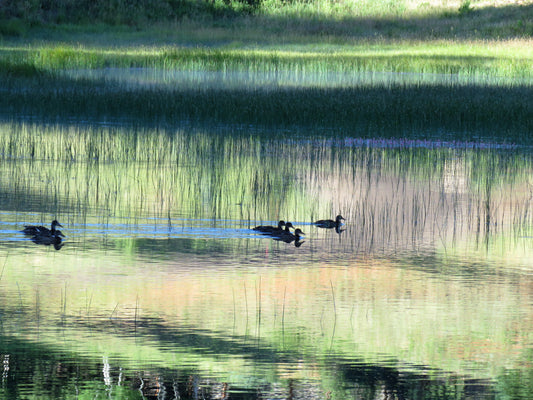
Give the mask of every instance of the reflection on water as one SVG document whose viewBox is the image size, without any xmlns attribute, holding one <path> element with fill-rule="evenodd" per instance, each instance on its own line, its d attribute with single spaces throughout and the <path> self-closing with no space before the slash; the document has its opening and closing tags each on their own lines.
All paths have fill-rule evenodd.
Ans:
<svg viewBox="0 0 533 400">
<path fill-rule="evenodd" d="M 533 387 L 531 379 L 533 309 L 532 154 L 529 149 L 493 144 L 386 141 L 337 140 L 279 135 L 120 127 L 7 123 L 0 126 L 1 168 L 0 277 L 0 356 L 3 370 L 0 391 L 5 398 L 35 397 L 206 398 L 527 398 Z M 61 251 L 35 243 L 20 231 L 27 224 L 47 224 L 56 217 L 64 227 Z M 276 225 L 281 218 L 306 233 L 300 240 L 284 240 L 252 230 L 257 225 Z M 340 212 L 345 219 L 339 229 L 321 229 L 313 221 L 334 218 Z"/>
</svg>

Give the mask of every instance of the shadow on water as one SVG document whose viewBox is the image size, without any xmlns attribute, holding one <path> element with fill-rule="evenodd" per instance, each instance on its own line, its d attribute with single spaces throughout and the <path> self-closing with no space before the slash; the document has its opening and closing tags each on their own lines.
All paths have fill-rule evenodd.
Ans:
<svg viewBox="0 0 533 400">
<path fill-rule="evenodd" d="M 286 352 L 282 353 L 243 337 L 222 338 L 211 332 L 183 327 L 173 328 L 156 319 L 141 319 L 133 323 L 121 323 L 116 321 L 90 326 L 94 331 L 113 329 L 126 335 L 134 335 L 138 340 L 144 338 L 155 339 L 166 352 L 194 349 L 196 353 L 221 357 L 241 356 L 253 363 L 261 371 L 261 364 L 278 365 L 279 372 L 289 371 L 305 360 L 313 364 L 335 383 L 328 392 L 312 378 L 302 380 L 290 378 L 290 374 L 275 385 L 259 379 L 240 383 L 224 381 L 216 376 L 206 376 L 196 370 L 193 365 L 184 365 L 178 368 L 160 367 L 143 366 L 130 365 L 118 359 L 86 357 L 52 349 L 16 338 L 1 336 L 0 340 L 3 344 L 2 359 L 3 369 L 0 391 L 10 398 L 24 397 L 25 393 L 37 390 L 56 398 L 74 395 L 96 396 L 111 392 L 127 397 L 140 395 L 144 398 L 171 399 L 258 399 L 275 397 L 289 399 L 304 397 L 308 399 L 338 398 L 357 396 L 364 398 L 378 398 L 385 395 L 400 399 L 420 399 L 493 398 L 495 394 L 488 381 L 473 379 L 446 374 L 439 378 L 439 370 L 417 371 L 415 366 L 409 371 L 399 369 L 393 366 L 374 365 L 357 358 L 349 359 L 330 356 L 326 359 L 317 358 L 311 354 Z M 524 378 L 517 374 L 513 379 Z M 397 363 L 390 359 L 390 365 Z M 238 371 L 226 371 L 232 374 Z"/>
<path fill-rule="evenodd" d="M 267 130 L 281 129 L 304 130 L 306 135 L 312 130 L 329 131 L 362 137 L 383 137 L 442 138 L 454 140 L 483 140 L 528 144 L 524 137 L 532 130 L 531 118 L 533 103 L 530 78 L 523 82 L 513 79 L 492 85 L 487 82 L 439 82 L 439 74 L 428 74 L 436 79 L 436 83 L 427 82 L 424 74 L 415 75 L 413 84 L 407 84 L 410 75 L 392 73 L 390 79 L 377 77 L 359 82 L 351 73 L 348 79 L 356 79 L 353 83 L 328 86 L 331 80 L 327 74 L 322 74 L 320 84 L 303 82 L 299 85 L 278 81 L 268 84 L 252 74 L 248 83 L 237 85 L 219 83 L 224 79 L 214 79 L 214 83 L 187 83 L 155 85 L 135 85 L 104 78 L 78 78 L 61 75 L 48 76 L 49 83 L 19 82 L 0 96 L 0 109 L 9 110 L 0 117 L 8 124 L 16 115 L 23 119 L 30 117 L 51 122 L 59 120 L 90 121 L 109 121 L 117 124 L 127 121 L 137 124 L 149 123 L 172 126 L 215 126 L 256 127 Z M 31 95 L 26 94 L 27 86 L 39 86 L 39 92 Z M 446 70 L 442 73 L 446 78 L 457 75 L 457 71 Z M 481 57 L 478 62 L 482 64 L 488 60 Z"/>
</svg>

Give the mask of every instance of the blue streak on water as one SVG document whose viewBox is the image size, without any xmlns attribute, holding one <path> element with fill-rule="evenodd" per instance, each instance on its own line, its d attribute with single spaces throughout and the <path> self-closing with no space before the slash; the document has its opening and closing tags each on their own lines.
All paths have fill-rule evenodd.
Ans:
<svg viewBox="0 0 533 400">
<path fill-rule="evenodd" d="M 277 225 L 277 221 L 251 221 L 229 220 L 193 219 L 172 220 L 170 226 L 167 219 L 151 218 L 149 223 L 130 222 L 74 224 L 63 223 L 62 232 L 65 236 L 64 241 L 80 237 L 95 236 L 106 236 L 126 238 L 187 238 L 210 239 L 272 239 L 273 236 L 252 230 L 255 225 Z M 22 231 L 25 225 L 40 225 L 47 226 L 48 224 L 39 222 L 28 222 L 2 222 L 0 226 L 0 238 L 4 241 L 31 241 L 31 237 L 24 235 Z M 293 222 L 294 226 L 308 227 L 313 226 L 311 222 Z M 29 219 L 33 221 L 38 221 L 38 218 Z M 242 226 L 251 226 L 246 229 Z"/>
<path fill-rule="evenodd" d="M 117 237 L 152 238 L 187 238 L 210 239 L 247 238 L 269 238 L 270 236 L 264 235 L 249 228 L 236 227 L 241 224 L 236 222 L 234 228 L 225 226 L 218 227 L 208 226 L 197 220 L 195 221 L 187 221 L 191 224 L 181 226 L 177 225 L 171 226 L 167 224 L 158 223 L 150 224 L 140 224 L 136 223 L 132 224 L 123 223 L 105 224 L 89 224 L 68 226 L 65 223 L 62 231 L 65 236 L 64 240 L 84 236 L 100 236 L 105 235 Z M 0 229 L 0 237 L 5 241 L 16 241 L 31 240 L 31 238 L 23 234 L 22 231 L 24 225 L 20 224 L 20 229 L 18 229 L 19 223 L 3 223 Z"/>
</svg>

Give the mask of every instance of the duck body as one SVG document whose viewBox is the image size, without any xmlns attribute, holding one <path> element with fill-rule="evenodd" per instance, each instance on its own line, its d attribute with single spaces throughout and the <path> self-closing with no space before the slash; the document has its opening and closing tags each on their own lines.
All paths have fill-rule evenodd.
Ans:
<svg viewBox="0 0 533 400">
<path fill-rule="evenodd" d="M 315 225 L 318 227 L 323 228 L 329 229 L 333 228 L 337 228 L 342 224 L 341 220 L 345 220 L 341 215 L 337 215 L 336 219 L 334 220 L 329 219 L 327 220 L 319 220 L 313 223 Z"/>
<path fill-rule="evenodd" d="M 283 227 L 286 225 L 284 221 L 280 219 L 277 226 L 257 226 L 252 229 L 263 233 L 272 233 L 279 232 L 283 231 Z"/>
<path fill-rule="evenodd" d="M 58 231 L 56 231 L 55 234 L 51 234 L 37 235 L 33 236 L 32 241 L 36 244 L 50 246 L 48 245 L 53 245 L 56 250 L 60 250 L 63 245 L 61 236 L 65 236 Z"/>
<path fill-rule="evenodd" d="M 38 233 L 32 236 L 35 236 L 33 237 L 47 238 L 60 237 L 58 238 L 65 237 L 65 236 L 61 231 L 56 229 L 55 231 L 51 231 L 49 230 Z"/>
<path fill-rule="evenodd" d="M 56 226 L 63 227 L 57 220 L 53 220 L 51 226 L 51 230 L 43 226 L 25 226 L 22 232 L 26 235 L 37 236 L 35 235 L 44 236 L 54 236 L 57 234 L 60 236 L 64 236 L 60 231 L 56 230 Z"/>
<path fill-rule="evenodd" d="M 54 245 L 59 244 L 62 242 L 62 238 L 58 235 L 35 235 L 32 239 L 33 242 L 37 244 L 50 245 Z"/>
<path fill-rule="evenodd" d="M 287 222 L 286 224 L 285 222 L 285 228 L 283 229 L 277 230 L 270 232 L 267 233 L 270 234 L 270 235 L 278 237 L 288 235 L 288 234 L 292 235 L 290 228 L 294 228 L 294 227 L 291 222 Z"/>
<path fill-rule="evenodd" d="M 295 241 L 299 244 L 301 236 L 304 235 L 304 234 L 301 229 L 297 228 L 293 233 L 289 231 L 285 231 L 273 239 L 283 241 L 289 243 Z"/>
<path fill-rule="evenodd" d="M 43 245 L 53 245 L 56 250 L 60 250 L 63 245 L 62 241 L 63 233 L 59 230 L 56 229 L 57 226 L 62 227 L 62 225 L 56 220 L 54 220 L 51 225 L 51 230 L 43 226 L 25 226 L 22 232 L 26 235 L 32 236 L 31 240 L 36 244 Z"/>
</svg>

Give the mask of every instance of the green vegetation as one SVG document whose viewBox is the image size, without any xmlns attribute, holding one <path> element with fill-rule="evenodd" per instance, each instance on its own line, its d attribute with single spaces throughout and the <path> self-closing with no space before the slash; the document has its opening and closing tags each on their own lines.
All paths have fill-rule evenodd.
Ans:
<svg viewBox="0 0 533 400">
<path fill-rule="evenodd" d="M 464 376 L 495 380 L 500 398 L 530 393 L 530 331 L 527 272 L 531 266 L 531 133 L 533 129 L 533 4 L 508 5 L 476 0 L 421 2 L 414 1 L 186 0 L 3 0 L 0 6 L 0 172 L 6 241 L 2 272 L 2 333 L 11 370 L 0 394 L 25 385 L 20 353 L 37 394 L 53 378 L 62 395 L 137 397 L 121 377 L 168 376 L 166 383 L 198 373 L 236 388 L 267 388 L 296 390 L 309 380 L 321 387 L 313 392 L 336 398 L 362 397 L 375 398 L 400 385 L 411 398 L 428 376 L 436 381 L 429 398 L 462 398 L 472 394 Z M 288 217 L 302 224 L 334 214 L 340 209 L 351 225 L 341 236 L 305 225 L 309 238 L 301 249 L 265 238 L 251 240 L 237 236 L 258 220 Z M 59 252 L 25 241 L 15 229 L 27 218 L 49 221 L 52 214 L 66 225 L 67 245 Z M 102 384 L 102 354 L 117 380 Z M 92 369 L 74 368 L 77 361 L 93 363 Z M 218 238 L 231 230 L 236 237 Z"/>
<path fill-rule="evenodd" d="M 31 67 L 40 72 L 56 72 L 66 69 L 107 68 L 147 68 L 172 69 L 191 71 L 221 71 L 278 72 L 294 70 L 301 74 L 332 73 L 355 73 L 369 71 L 457 74 L 475 77 L 481 76 L 519 79 L 533 77 L 533 50 L 527 46 L 527 42 L 519 41 L 486 43 L 480 42 L 414 42 L 362 43 L 351 46 L 338 46 L 302 45 L 292 49 L 282 46 L 278 48 L 267 46 L 252 49 L 242 48 L 236 49 L 231 46 L 215 48 L 203 47 L 191 48 L 180 46 L 147 46 L 119 48 L 102 48 L 91 46 L 56 44 L 28 46 L 0 46 L 0 54 L 2 62 L 0 72 L 8 72 L 10 67 L 19 65 Z"/>
<path fill-rule="evenodd" d="M 3 82 L 0 111 L 4 115 L 42 118 L 48 120 L 63 118 L 89 120 L 136 120 L 150 123 L 259 126 L 277 128 L 312 129 L 361 136 L 410 136 L 413 132 L 426 138 L 437 136 L 468 140 L 475 138 L 521 143 L 533 129 L 533 52 L 528 32 L 533 6 L 489 6 L 475 2 L 445 2 L 422 6 L 409 2 L 279 2 L 274 1 L 228 2 L 179 1 L 91 2 L 91 6 L 76 0 L 66 0 L 46 5 L 38 0 L 26 2 L 25 14 L 20 12 L 20 2 L 6 2 L 0 12 L 8 21 L 3 29 L 16 31 L 19 24 L 28 27 L 19 36 L 3 32 L 4 42 L 0 50 L 0 77 Z M 125 82 L 82 72 L 88 70 L 106 70 L 123 67 L 125 76 L 135 67 L 194 74 L 217 72 L 222 83 L 238 72 L 245 75 L 238 85 L 178 84 L 171 81 L 168 85 Z M 342 75 L 360 76 L 375 74 L 435 74 L 448 76 L 447 81 L 430 83 L 415 79 L 408 81 L 366 80 L 332 83 L 330 78 Z M 123 25 L 125 15 L 133 15 L 135 29 Z M 217 15 L 216 8 L 232 11 L 232 17 Z M 510 27 L 519 15 L 521 29 L 513 31 Z M 273 83 L 263 84 L 264 76 L 277 78 Z M 63 17 L 76 24 L 62 24 Z M 476 39 L 499 38 L 490 42 Z M 84 10 L 85 21 L 77 10 Z"/>
<path fill-rule="evenodd" d="M 341 0 L 333 2 L 326 0 L 163 0 L 116 0 L 112 1 L 64 0 L 55 1 L 37 0 L 4 0 L 0 9 L 0 35 L 20 36 L 37 27 L 70 24 L 90 26 L 94 29 L 103 30 L 103 26 L 133 26 L 140 30 L 155 24 L 162 26 L 174 23 L 175 29 L 191 28 L 240 30 L 247 37 L 265 38 L 265 35 L 288 38 L 300 36 L 318 36 L 326 40 L 333 37 L 359 37 L 376 38 L 406 37 L 419 39 L 430 38 L 495 38 L 530 37 L 533 33 L 532 3 L 524 0 L 518 4 L 502 4 L 496 1 L 445 0 L 426 2 L 407 0 L 357 0 Z M 211 31 L 210 38 L 216 37 Z"/>
<path fill-rule="evenodd" d="M 520 143 L 533 128 L 533 93 L 531 86 L 533 50 L 517 51 L 523 43 L 472 44 L 434 43 L 430 44 L 364 45 L 349 49 L 345 47 L 324 51 L 249 50 L 167 47 L 153 47 L 108 49 L 80 46 L 3 47 L 0 51 L 0 74 L 3 78 L 4 91 L 0 99 L 0 109 L 13 115 L 31 115 L 47 119 L 78 118 L 95 120 L 125 118 L 159 123 L 242 124 L 272 127 L 292 127 L 336 129 L 352 135 L 407 135 L 416 130 L 427 137 L 434 136 L 437 129 L 445 137 L 469 139 L 482 135 L 488 140 L 495 139 Z M 187 73 L 220 72 L 224 79 L 237 72 L 246 74 L 237 86 L 205 85 L 139 85 L 85 75 L 72 75 L 73 70 L 111 68 L 153 68 L 163 71 L 182 71 Z M 355 82 L 340 85 L 330 81 L 332 76 L 372 73 L 427 73 L 457 76 L 464 82 L 427 84 L 422 81 L 389 83 Z M 275 85 L 256 83 L 264 75 L 277 77 Z M 298 82 L 311 76 L 317 77 L 311 84 Z"/>
<path fill-rule="evenodd" d="M 529 86 L 480 87 L 475 85 L 457 86 L 419 85 L 415 86 L 393 85 L 362 86 L 339 88 L 317 87 L 253 87 L 229 88 L 207 87 L 188 88 L 132 87 L 110 83 L 105 80 L 91 80 L 39 75 L 37 77 L 6 80 L 9 89 L 0 97 L 0 109 L 16 115 L 29 115 L 50 120 L 75 118 L 95 120 L 123 118 L 169 124 L 191 123 L 200 124 L 243 124 L 277 128 L 283 127 L 337 130 L 335 133 L 362 136 L 411 136 L 411 131 L 420 138 L 437 137 L 458 139 L 471 140 L 479 135 L 486 140 L 507 141 L 526 144 L 528 139 L 523 135 L 533 130 L 533 92 Z M 21 68 L 16 73 L 28 73 L 32 68 Z"/>
</svg>

